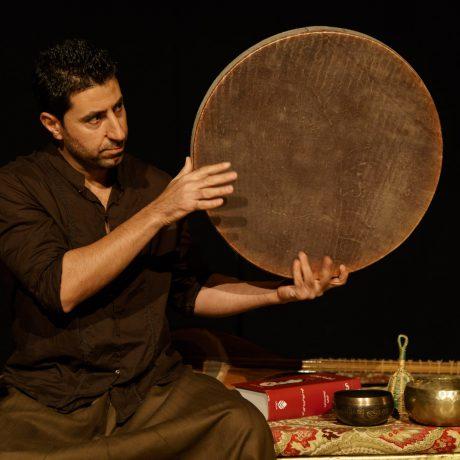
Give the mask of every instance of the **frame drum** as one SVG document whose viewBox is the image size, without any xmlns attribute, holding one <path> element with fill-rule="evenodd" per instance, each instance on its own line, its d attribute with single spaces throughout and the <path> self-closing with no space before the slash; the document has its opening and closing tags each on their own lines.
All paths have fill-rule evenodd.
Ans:
<svg viewBox="0 0 460 460">
<path fill-rule="evenodd" d="M 211 220 L 225 240 L 242 256 L 260 268 L 281 276 L 292 277 L 292 264 L 300 249 L 306 251 L 314 270 L 318 270 L 324 255 L 333 257 L 336 272 L 342 262 L 351 271 L 356 271 L 380 259 L 400 245 L 420 222 L 432 199 L 439 179 L 442 160 L 442 142 L 440 122 L 433 100 L 421 79 L 408 63 L 389 47 L 373 38 L 354 31 L 327 27 L 308 27 L 278 34 L 259 43 L 240 55 L 221 72 L 207 92 L 196 116 L 191 144 L 194 168 L 223 161 L 231 161 L 233 169 L 239 173 L 234 192 L 221 207 L 208 211 Z"/>
</svg>

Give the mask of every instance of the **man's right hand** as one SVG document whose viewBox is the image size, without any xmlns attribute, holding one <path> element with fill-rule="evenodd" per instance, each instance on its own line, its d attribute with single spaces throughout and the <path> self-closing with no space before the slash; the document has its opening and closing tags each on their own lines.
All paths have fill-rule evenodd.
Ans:
<svg viewBox="0 0 460 460">
<path fill-rule="evenodd" d="M 194 211 L 212 209 L 221 206 L 224 202 L 223 196 L 233 193 L 233 186 L 229 183 L 235 181 L 238 174 L 234 171 L 227 171 L 232 165 L 228 162 L 219 163 L 202 167 L 194 171 L 191 160 L 188 156 L 184 166 L 178 174 L 168 185 L 161 195 L 152 202 L 152 206 L 159 215 L 162 223 L 165 226 L 179 220 Z"/>
</svg>

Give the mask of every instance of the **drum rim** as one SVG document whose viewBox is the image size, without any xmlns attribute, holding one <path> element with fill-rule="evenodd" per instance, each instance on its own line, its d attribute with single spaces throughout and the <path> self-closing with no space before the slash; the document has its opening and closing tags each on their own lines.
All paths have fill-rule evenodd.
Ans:
<svg viewBox="0 0 460 460">
<path fill-rule="evenodd" d="M 190 148 L 192 163 L 195 164 L 198 156 L 195 146 L 196 142 L 196 135 L 207 105 L 220 85 L 231 72 L 253 54 L 268 46 L 272 45 L 280 41 L 297 37 L 315 34 L 328 34 L 347 35 L 357 39 L 364 39 L 380 46 L 399 60 L 413 75 L 432 106 L 433 123 L 436 133 L 436 164 L 435 181 L 431 191 L 427 196 L 426 206 L 418 219 L 408 230 L 406 235 L 400 241 L 378 257 L 373 258 L 365 264 L 360 264 L 356 267 L 348 267 L 350 272 L 361 270 L 379 261 L 394 251 L 408 239 L 419 225 L 432 203 L 438 187 L 442 171 L 443 157 L 443 146 L 442 129 L 438 112 L 433 98 L 421 77 L 405 59 L 389 46 L 375 38 L 360 32 L 349 29 L 326 26 L 309 26 L 307 27 L 288 30 L 263 39 L 238 55 L 219 73 L 210 86 L 204 96 L 196 114 L 192 130 Z M 220 236 L 242 257 L 259 269 L 278 276 L 292 277 L 274 267 L 262 267 L 256 263 L 250 254 L 245 254 L 214 225 Z M 212 223 L 210 211 L 206 212 Z"/>
</svg>

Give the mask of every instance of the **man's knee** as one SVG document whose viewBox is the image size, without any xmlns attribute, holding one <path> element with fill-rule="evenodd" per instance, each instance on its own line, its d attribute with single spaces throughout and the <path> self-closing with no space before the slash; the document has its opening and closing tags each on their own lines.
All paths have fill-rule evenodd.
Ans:
<svg viewBox="0 0 460 460">
<path fill-rule="evenodd" d="M 238 398 L 234 398 L 228 419 L 229 426 L 226 427 L 228 436 L 231 432 L 237 438 L 241 440 L 246 439 L 247 443 L 258 449 L 260 453 L 260 459 L 270 458 L 274 458 L 274 447 L 272 434 L 267 422 L 262 414 L 255 406 L 238 395 Z"/>
<path fill-rule="evenodd" d="M 266 420 L 260 411 L 251 403 L 243 398 L 235 398 L 235 400 L 231 410 L 232 414 L 232 421 L 236 426 L 241 427 L 248 430 L 254 429 L 261 430 L 266 432 L 270 430 Z"/>
</svg>

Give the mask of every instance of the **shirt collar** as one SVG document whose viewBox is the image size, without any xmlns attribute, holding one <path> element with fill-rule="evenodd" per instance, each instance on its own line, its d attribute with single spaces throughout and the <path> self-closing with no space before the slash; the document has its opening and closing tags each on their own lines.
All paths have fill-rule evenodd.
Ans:
<svg viewBox="0 0 460 460">
<path fill-rule="evenodd" d="M 85 189 L 85 176 L 68 163 L 68 162 L 59 151 L 57 147 L 53 142 L 50 142 L 41 150 L 46 154 L 48 159 L 51 163 L 65 179 L 71 183 L 80 193 Z M 113 170 L 113 174 L 115 174 L 115 180 L 113 185 L 121 191 L 123 191 L 126 185 L 126 178 L 124 172 L 124 160 Z"/>
</svg>

